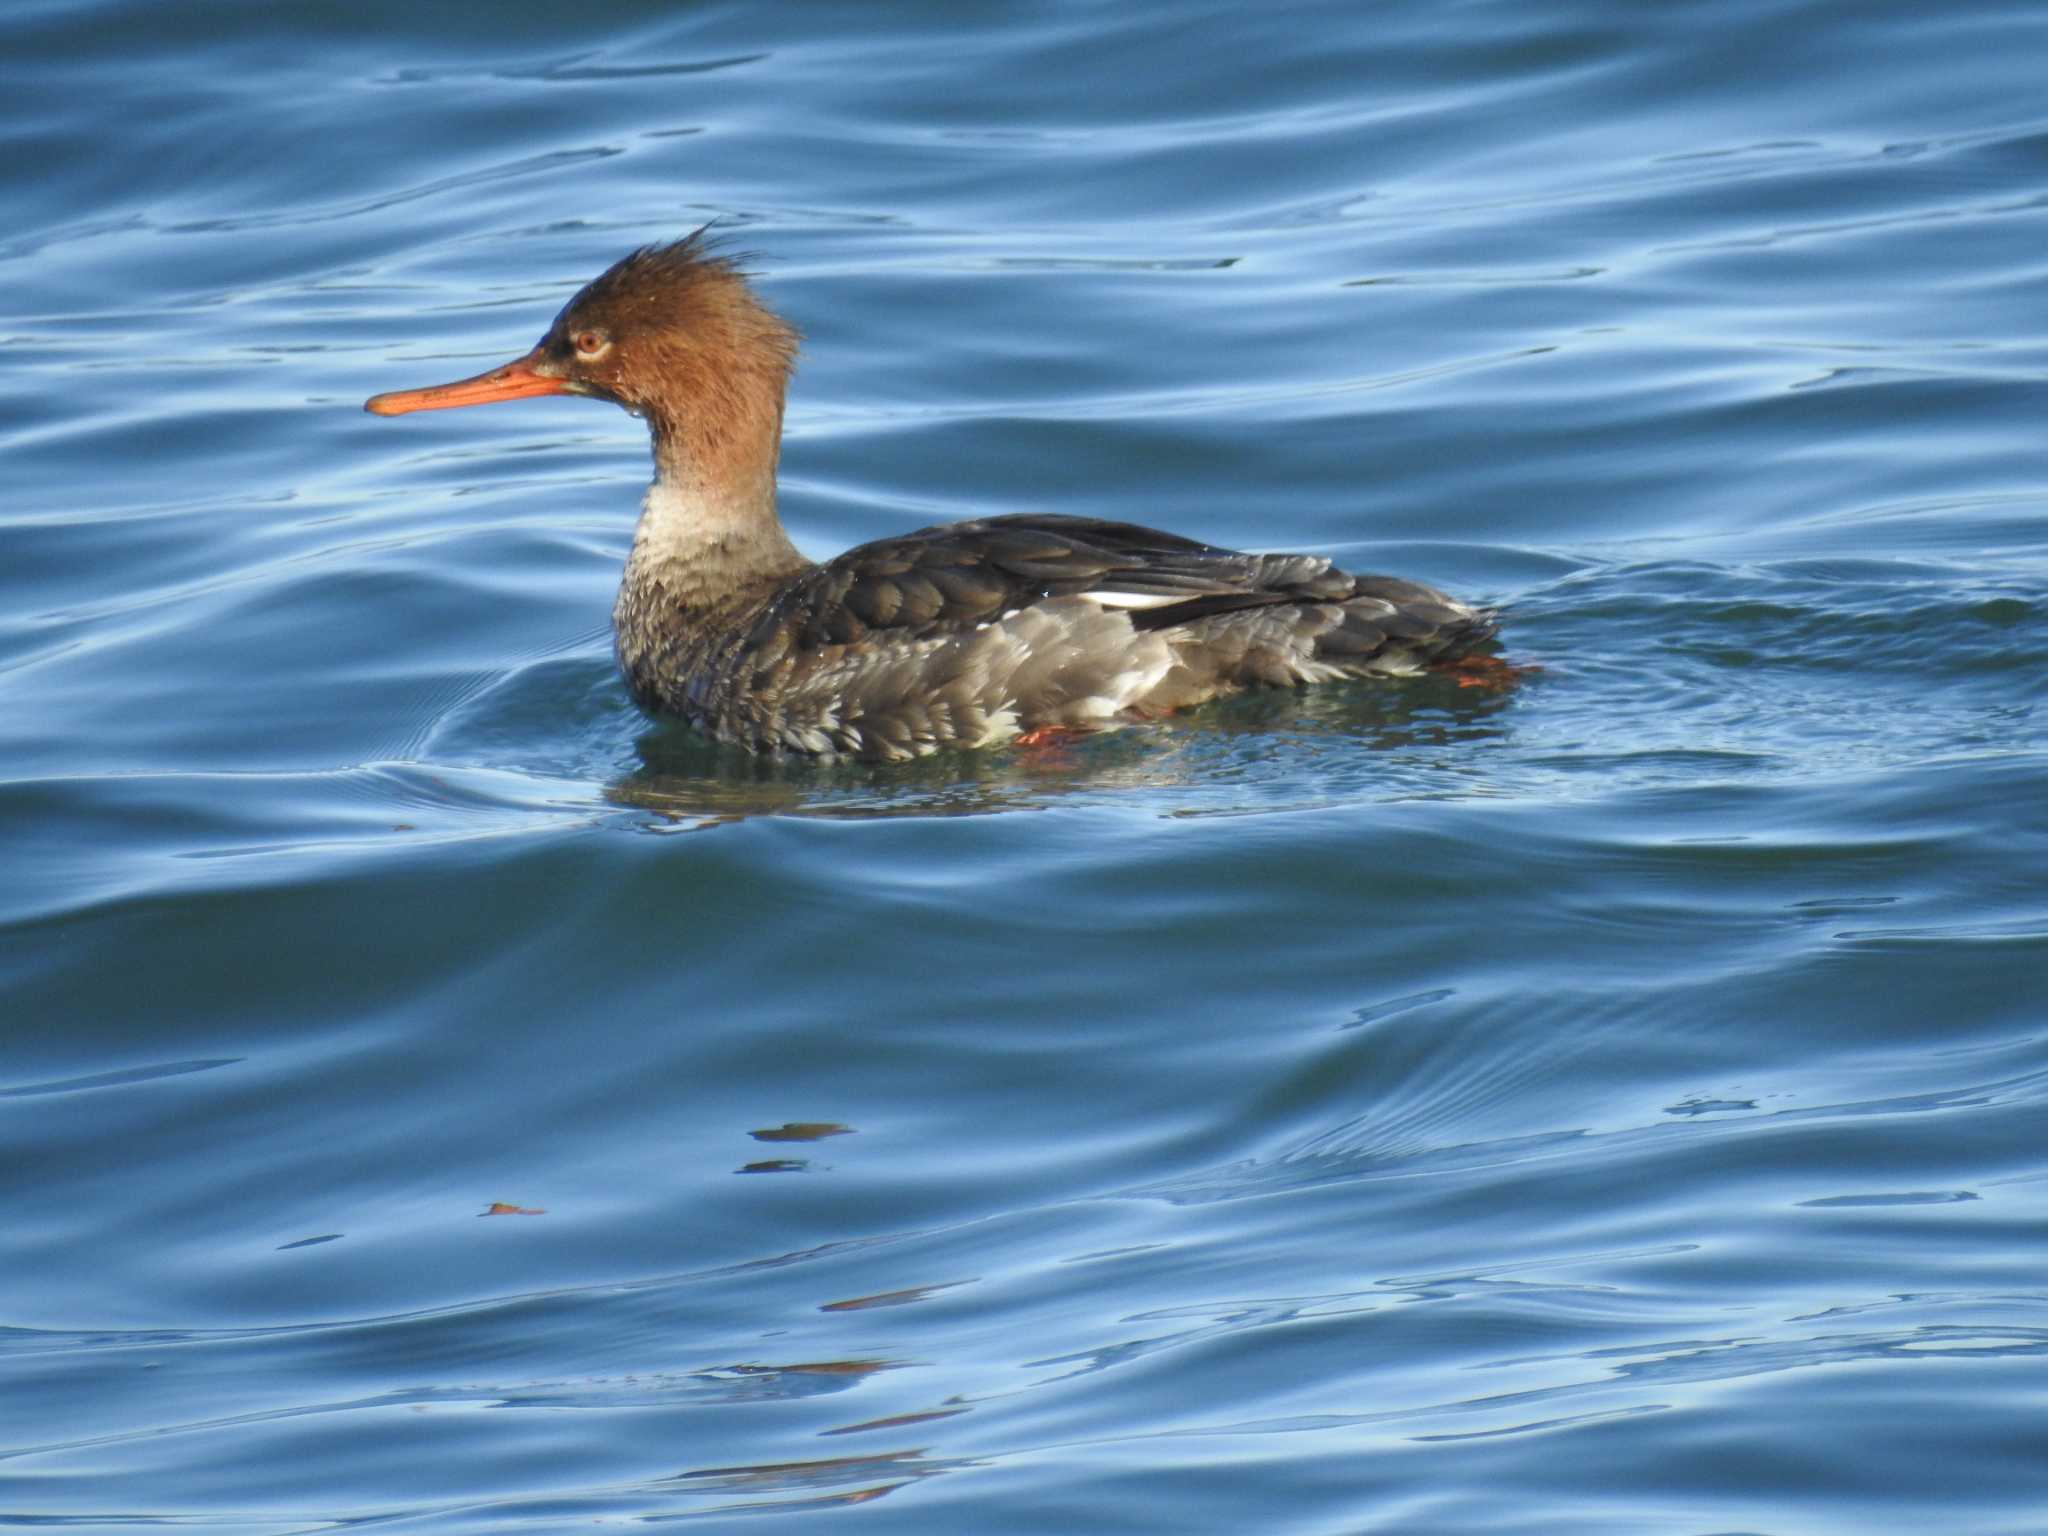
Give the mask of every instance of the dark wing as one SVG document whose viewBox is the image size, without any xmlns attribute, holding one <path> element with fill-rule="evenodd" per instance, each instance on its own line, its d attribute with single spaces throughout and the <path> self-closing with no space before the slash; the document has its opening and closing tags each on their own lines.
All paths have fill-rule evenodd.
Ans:
<svg viewBox="0 0 2048 1536">
<path fill-rule="evenodd" d="M 1354 581 L 1315 556 L 1245 554 L 1125 523 L 1050 514 L 1027 514 L 944 525 L 858 547 L 807 572 L 776 598 L 747 641 L 747 649 L 760 652 L 854 644 L 871 637 L 912 640 L 967 632 L 1039 601 L 1091 594 L 1106 604 L 1130 608 L 1139 627 L 1156 628 L 1218 612 L 1288 601 L 1341 601 L 1353 593 Z"/>
</svg>

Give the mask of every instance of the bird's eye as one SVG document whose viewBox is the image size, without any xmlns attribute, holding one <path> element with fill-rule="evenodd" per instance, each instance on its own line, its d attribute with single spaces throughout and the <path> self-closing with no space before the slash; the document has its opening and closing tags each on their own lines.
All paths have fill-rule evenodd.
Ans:
<svg viewBox="0 0 2048 1536">
<path fill-rule="evenodd" d="M 596 358 L 609 348 L 609 339 L 603 332 L 592 329 L 577 332 L 572 339 L 572 344 L 579 355 L 585 358 Z"/>
</svg>

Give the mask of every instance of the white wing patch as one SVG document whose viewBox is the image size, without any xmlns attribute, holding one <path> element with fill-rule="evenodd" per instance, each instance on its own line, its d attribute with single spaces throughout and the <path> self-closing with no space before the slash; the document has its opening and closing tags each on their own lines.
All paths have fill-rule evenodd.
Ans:
<svg viewBox="0 0 2048 1536">
<path fill-rule="evenodd" d="M 1134 593 L 1103 589 L 1076 594 L 1082 599 L 1102 607 L 1132 610 L 1155 608 L 1185 601 L 1195 593 Z"/>
</svg>

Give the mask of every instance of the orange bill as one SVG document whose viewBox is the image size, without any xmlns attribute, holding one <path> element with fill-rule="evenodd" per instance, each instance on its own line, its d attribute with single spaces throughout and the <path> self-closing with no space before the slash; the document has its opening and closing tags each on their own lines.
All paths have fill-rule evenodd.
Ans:
<svg viewBox="0 0 2048 1536">
<path fill-rule="evenodd" d="M 425 388 L 387 392 L 375 396 L 365 402 L 366 411 L 387 417 L 418 411 L 461 407 L 534 396 L 569 393 L 566 380 L 540 373 L 535 366 L 542 356 L 538 348 L 534 353 L 470 378 Z"/>
</svg>

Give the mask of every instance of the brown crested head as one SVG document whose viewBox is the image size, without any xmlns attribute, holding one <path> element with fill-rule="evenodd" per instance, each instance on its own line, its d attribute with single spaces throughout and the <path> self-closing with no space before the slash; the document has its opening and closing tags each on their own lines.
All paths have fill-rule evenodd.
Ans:
<svg viewBox="0 0 2048 1536">
<path fill-rule="evenodd" d="M 732 456 L 745 442 L 755 458 L 762 429 L 779 439 L 783 394 L 797 349 L 797 333 L 755 297 L 736 256 L 720 248 L 702 228 L 682 240 L 635 249 L 582 288 L 562 309 L 538 344 L 527 355 L 472 378 L 434 387 L 381 394 L 366 402 L 366 409 L 380 416 L 485 403 L 545 394 L 579 394 L 610 400 L 649 418 L 659 452 L 678 449 L 699 460 Z"/>
<path fill-rule="evenodd" d="M 793 365 L 798 339 L 794 330 L 754 297 L 737 255 L 723 251 L 701 229 L 681 241 L 638 248 L 591 281 L 564 306 L 536 349 L 576 391 L 610 399 L 635 411 L 659 416 L 664 403 L 701 402 L 720 393 L 721 382 L 736 374 L 781 386 Z"/>
</svg>

